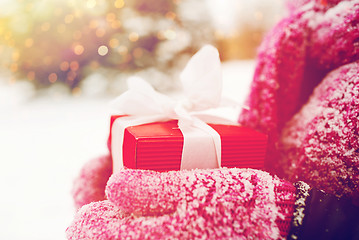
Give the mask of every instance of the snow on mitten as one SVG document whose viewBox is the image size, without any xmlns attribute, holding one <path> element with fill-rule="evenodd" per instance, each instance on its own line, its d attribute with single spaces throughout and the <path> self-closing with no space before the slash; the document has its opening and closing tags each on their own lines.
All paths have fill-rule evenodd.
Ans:
<svg viewBox="0 0 359 240">
<path fill-rule="evenodd" d="M 308 49 L 307 50 L 309 64 L 313 65 L 313 68 L 319 71 L 324 70 L 326 73 L 339 67 L 345 64 L 353 62 L 359 59 L 359 0 L 353 0 L 341 1 L 337 0 L 325 0 L 328 11 L 323 11 L 308 17 L 310 18 L 309 23 L 311 30 Z"/>
<path fill-rule="evenodd" d="M 254 76 L 249 95 L 246 101 L 246 106 L 239 117 L 239 122 L 244 125 L 248 126 L 268 134 L 268 149 L 267 154 L 266 169 L 271 172 L 277 171 L 278 166 L 276 162 L 278 155 L 277 149 L 279 130 L 291 117 L 303 102 L 301 98 L 301 87 L 304 86 L 304 75 L 307 41 L 307 20 L 302 17 L 304 12 L 297 12 L 282 20 L 274 27 L 265 38 L 259 48 Z M 307 78 L 307 83 L 311 80 Z"/>
<path fill-rule="evenodd" d="M 240 123 L 269 134 L 268 155 L 266 170 L 282 175 L 278 162 L 279 156 L 278 148 L 280 135 L 285 123 L 291 119 L 296 112 L 305 104 L 313 90 L 322 80 L 327 73 L 344 64 L 356 61 L 359 57 L 359 5 L 359 0 L 340 1 L 336 0 L 313 0 L 309 1 L 299 1 L 298 6 L 292 5 L 290 14 L 285 18 L 267 35 L 259 49 L 255 73 L 250 93 L 247 99 L 248 108 L 244 110 L 239 118 Z"/>
<path fill-rule="evenodd" d="M 105 200 L 105 187 L 108 180 L 112 173 L 112 161 L 110 155 L 106 155 L 93 159 L 85 164 L 82 168 L 78 177 L 74 181 L 72 192 L 73 197 L 76 209 L 82 206 L 91 202 Z"/>
<path fill-rule="evenodd" d="M 264 41 L 258 57 L 259 63 L 268 60 L 268 64 L 258 64 L 252 87 L 251 94 L 248 99 L 249 109 L 240 116 L 240 122 L 268 133 L 270 138 L 268 161 L 274 167 L 266 166 L 271 172 L 279 173 L 293 181 L 303 180 L 316 187 L 339 197 L 347 196 L 359 205 L 359 175 L 358 152 L 357 105 L 358 65 L 355 61 L 359 59 L 359 0 L 340 1 L 336 0 L 326 1 L 311 1 L 295 10 L 288 18 L 295 24 L 303 24 L 301 29 L 292 29 L 290 25 L 278 25 L 268 37 L 275 42 L 270 45 L 269 41 Z M 305 54 L 304 62 L 299 62 L 301 77 L 296 73 L 292 74 L 293 68 L 288 63 L 294 64 L 292 55 L 301 56 Z M 297 42 L 301 47 L 303 42 L 301 38 L 292 39 L 300 31 L 299 36 L 306 36 L 304 45 L 301 52 L 298 45 L 290 50 L 288 45 Z M 274 34 L 282 34 L 278 41 L 274 38 Z M 309 102 L 305 105 L 307 97 L 312 94 Z M 297 95 L 295 102 L 292 97 Z"/>
<path fill-rule="evenodd" d="M 242 169 L 228 169 L 223 169 L 159 172 L 144 170 L 124 170 L 112 176 L 107 185 L 106 192 L 108 200 L 93 203 L 84 206 L 80 209 L 71 225 L 67 230 L 67 239 L 201 239 L 283 239 L 288 235 L 295 198 L 295 187 L 289 183 L 260 170 Z"/>
<path fill-rule="evenodd" d="M 315 4 L 317 9 L 327 9 L 332 7 L 336 5 L 340 2 L 343 1 L 347 1 L 345 0 L 286 0 L 285 3 L 286 7 L 289 12 L 293 12 L 298 10 L 303 7 L 304 7 L 306 8 L 314 6 Z M 308 6 L 304 6 L 307 4 L 308 4 Z"/>
<path fill-rule="evenodd" d="M 282 164 L 285 168 L 290 179 L 294 181 L 301 180 L 305 181 L 310 184 L 329 193 L 335 194 L 339 197 L 344 196 L 351 198 L 359 205 L 359 129 L 359 62 L 354 62 L 343 66 L 332 72 L 318 85 L 307 104 L 287 124 L 283 131 L 281 142 L 282 160 Z"/>
</svg>

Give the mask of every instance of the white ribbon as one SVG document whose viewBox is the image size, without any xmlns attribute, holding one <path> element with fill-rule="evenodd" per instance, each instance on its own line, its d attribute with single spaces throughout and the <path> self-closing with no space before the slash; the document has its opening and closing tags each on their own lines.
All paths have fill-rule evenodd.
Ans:
<svg viewBox="0 0 359 240">
<path fill-rule="evenodd" d="M 173 119 L 178 119 L 178 125 L 183 135 L 184 139 L 181 163 L 181 169 L 208 168 L 215 168 L 221 166 L 221 140 L 220 136 L 217 132 L 198 117 L 196 116 L 196 112 L 218 107 L 221 103 L 222 81 L 221 63 L 219 58 L 219 54 L 216 48 L 210 45 L 206 45 L 192 57 L 183 71 L 180 76 L 186 98 L 181 101 L 175 101 L 167 96 L 157 92 L 145 81 L 136 77 L 132 77 L 128 79 L 128 90 L 112 102 L 113 107 L 125 114 L 131 116 L 118 118 L 114 122 L 111 131 L 112 136 L 111 143 L 113 162 L 113 173 L 123 168 L 123 150 L 124 132 L 127 127 Z"/>
</svg>

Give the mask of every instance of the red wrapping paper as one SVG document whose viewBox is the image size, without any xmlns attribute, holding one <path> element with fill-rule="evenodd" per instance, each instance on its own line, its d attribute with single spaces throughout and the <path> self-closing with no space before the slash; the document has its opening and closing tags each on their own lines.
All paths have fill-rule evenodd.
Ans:
<svg viewBox="0 0 359 240">
<path fill-rule="evenodd" d="M 144 169 L 160 171 L 178 170 L 180 169 L 183 144 L 183 135 L 177 125 L 177 120 L 163 122 L 158 122 L 136 126 L 129 127 L 125 129 L 123 146 L 116 146 L 110 149 L 111 153 L 117 149 L 123 147 L 123 163 L 124 167 L 136 169 Z M 247 127 L 235 125 L 208 124 L 221 135 L 221 167 L 227 167 L 250 168 L 259 169 L 263 169 L 266 152 L 267 136 L 264 134 Z M 122 116 L 111 116 L 111 127 L 116 119 Z M 111 142 L 111 129 L 109 140 Z"/>
</svg>

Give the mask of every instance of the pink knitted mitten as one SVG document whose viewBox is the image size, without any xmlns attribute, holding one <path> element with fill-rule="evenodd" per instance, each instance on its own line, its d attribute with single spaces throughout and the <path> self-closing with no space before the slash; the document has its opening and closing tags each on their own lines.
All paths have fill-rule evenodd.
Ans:
<svg viewBox="0 0 359 240">
<path fill-rule="evenodd" d="M 131 170 L 127 169 L 112 176 L 107 184 L 106 193 L 108 200 L 93 203 L 83 206 L 77 214 L 72 224 L 67 230 L 67 239 L 209 239 L 284 239 L 288 234 L 295 201 L 295 189 L 292 184 L 259 170 L 241 169 L 227 169 L 180 171 L 173 171 L 161 173 L 147 170 Z"/>
<path fill-rule="evenodd" d="M 281 167 L 277 161 L 279 157 L 278 147 L 281 132 L 286 122 L 290 120 L 293 116 L 307 101 L 313 90 L 323 79 L 327 73 L 345 64 L 353 62 L 359 59 L 359 0 L 342 1 L 338 0 L 301 0 L 288 4 L 291 10 L 290 15 L 285 18 L 267 35 L 259 49 L 257 64 L 250 94 L 247 100 L 248 109 L 244 111 L 240 117 L 238 122 L 269 134 L 268 155 L 266 170 L 277 173 Z"/>
<path fill-rule="evenodd" d="M 243 124 L 260 130 L 269 134 L 268 156 L 266 170 L 293 181 L 302 180 L 307 182 L 312 186 L 340 197 L 345 196 L 350 198 L 359 205 L 358 122 L 358 95 L 359 74 L 358 69 L 359 49 L 359 0 L 302 0 L 291 6 L 291 14 L 275 27 L 263 42 L 259 52 L 256 70 L 249 97 L 247 101 L 248 109 L 241 114 L 239 121 Z"/>
<path fill-rule="evenodd" d="M 105 187 L 108 180 L 112 173 L 112 160 L 109 154 L 101 157 L 93 159 L 85 164 L 81 170 L 79 175 L 74 181 L 72 193 L 76 208 L 79 208 L 84 205 L 94 201 L 100 201 L 105 199 Z"/>
<path fill-rule="evenodd" d="M 359 143 L 358 139 L 359 131 L 359 62 L 349 64 L 345 65 L 330 73 L 315 90 L 307 104 L 287 124 L 283 131 L 281 142 L 282 158 L 282 165 L 286 167 L 288 176 L 293 180 L 302 180 L 339 197 L 344 196 L 351 198 L 359 206 Z"/>
</svg>

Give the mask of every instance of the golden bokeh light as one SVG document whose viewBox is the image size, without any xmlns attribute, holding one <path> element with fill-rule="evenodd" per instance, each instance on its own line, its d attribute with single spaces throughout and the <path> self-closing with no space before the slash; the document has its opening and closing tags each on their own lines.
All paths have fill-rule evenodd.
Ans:
<svg viewBox="0 0 359 240">
<path fill-rule="evenodd" d="M 73 79 L 75 79 L 77 75 L 76 72 L 72 71 L 69 71 L 67 74 L 67 80 L 71 82 L 75 80 Z"/>
<path fill-rule="evenodd" d="M 70 69 L 75 72 L 76 71 L 79 69 L 79 63 L 76 61 L 72 61 L 70 64 Z"/>
<path fill-rule="evenodd" d="M 25 41 L 25 47 L 29 48 L 32 47 L 34 42 L 32 38 L 27 38 Z"/>
<path fill-rule="evenodd" d="M 77 8 L 74 12 L 74 18 L 81 18 L 83 15 L 83 11 L 82 11 L 78 9 Z"/>
<path fill-rule="evenodd" d="M 88 0 L 86 3 L 86 7 L 90 8 L 94 8 L 96 5 L 96 0 Z"/>
<path fill-rule="evenodd" d="M 49 30 L 51 26 L 52 25 L 48 22 L 46 22 L 41 25 L 41 30 L 45 32 L 48 31 L 49 31 Z"/>
<path fill-rule="evenodd" d="M 91 20 L 89 24 L 89 27 L 93 29 L 97 28 L 99 25 L 98 21 L 96 20 Z"/>
<path fill-rule="evenodd" d="M 117 50 L 118 53 L 123 56 L 124 54 L 125 56 L 128 52 L 128 48 L 125 46 L 122 45 L 118 47 Z"/>
<path fill-rule="evenodd" d="M 98 49 L 98 53 L 100 56 L 104 56 L 108 54 L 108 47 L 104 45 L 101 45 Z"/>
<path fill-rule="evenodd" d="M 116 0 L 114 4 L 115 7 L 118 8 L 123 8 L 125 4 L 124 0 Z"/>
<path fill-rule="evenodd" d="M 116 29 L 120 28 L 122 24 L 121 23 L 120 21 L 113 21 L 111 24 L 111 28 Z"/>
<path fill-rule="evenodd" d="M 139 37 L 138 33 L 134 32 L 131 32 L 128 37 L 131 42 L 135 42 L 138 41 Z"/>
<path fill-rule="evenodd" d="M 115 48 L 119 46 L 119 40 L 116 38 L 112 38 L 111 40 L 110 38 L 109 45 L 111 48 Z"/>
<path fill-rule="evenodd" d="M 50 75 L 49 73 L 48 79 L 50 83 L 55 83 L 56 82 L 58 78 L 56 73 L 51 73 Z"/>
<path fill-rule="evenodd" d="M 65 71 L 63 72 L 67 71 L 68 71 L 68 70 L 70 66 L 70 65 L 67 61 L 63 61 L 60 65 L 60 67 L 61 71 Z"/>
<path fill-rule="evenodd" d="M 84 47 L 80 44 L 76 44 L 73 49 L 73 50 L 76 55 L 80 55 L 83 54 L 84 50 Z"/>
<path fill-rule="evenodd" d="M 74 19 L 74 15 L 70 14 L 69 14 L 65 16 L 64 21 L 66 24 L 70 24 Z"/>
<path fill-rule="evenodd" d="M 97 32 L 95 33 L 97 37 L 102 37 L 106 34 L 106 30 L 103 28 L 99 28 L 95 31 Z"/>
<path fill-rule="evenodd" d="M 115 14 L 111 12 L 112 13 L 108 13 L 106 16 L 106 20 L 109 22 L 112 22 L 116 20 L 116 15 Z"/>
<path fill-rule="evenodd" d="M 166 48 L 172 48 L 176 42 L 172 41 L 169 45 L 167 40 L 175 39 L 178 43 L 182 40 L 183 32 L 190 34 L 191 29 L 187 30 L 185 24 L 182 24 L 183 17 L 173 3 L 177 3 L 181 0 L 148 1 L 104 0 L 76 0 L 54 1 L 35 0 L 31 1 L 22 0 L 14 1 L 14 5 L 18 5 L 18 9 L 0 17 L 0 40 L 5 47 L 0 46 L 0 52 L 4 59 L 0 64 L 2 67 L 17 73 L 16 78 L 32 81 L 37 88 L 61 82 L 71 88 L 81 86 L 81 82 L 90 74 L 99 69 L 102 75 L 102 69 L 113 69 L 117 71 L 136 72 L 146 68 L 157 68 L 162 72 L 175 66 L 168 62 L 170 57 L 174 56 L 176 51 L 168 51 L 168 55 L 160 59 L 158 48 L 166 55 Z M 187 42 L 181 43 L 181 53 L 189 54 L 192 50 Z M 24 3 L 21 6 L 15 2 Z"/>
<path fill-rule="evenodd" d="M 19 59 L 20 55 L 21 54 L 17 51 L 14 51 L 12 54 L 12 59 L 13 61 L 17 61 Z"/>
</svg>

